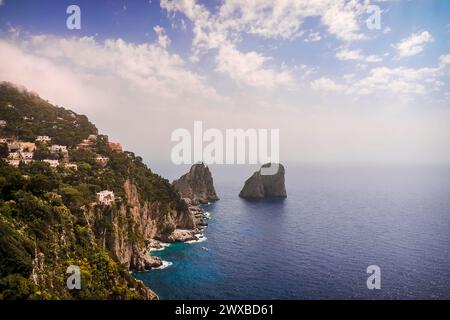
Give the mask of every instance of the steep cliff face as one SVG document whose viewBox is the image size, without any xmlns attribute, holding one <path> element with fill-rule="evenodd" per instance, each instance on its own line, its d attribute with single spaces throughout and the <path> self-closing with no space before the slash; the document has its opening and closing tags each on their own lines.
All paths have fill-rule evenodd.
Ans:
<svg viewBox="0 0 450 320">
<path fill-rule="evenodd" d="M 116 207 L 100 207 L 90 214 L 90 223 L 96 226 L 94 236 L 104 247 L 115 255 L 121 264 L 126 265 L 129 269 L 141 271 L 148 270 L 152 268 L 160 266 L 162 262 L 159 258 L 149 256 L 149 240 L 157 238 L 168 238 L 173 234 L 176 229 L 184 229 L 191 230 L 195 229 L 196 225 L 195 217 L 186 206 L 178 210 L 170 203 L 165 205 L 159 201 L 141 201 L 136 185 L 131 180 L 127 179 L 124 184 L 125 196 L 125 201 Z"/>
<path fill-rule="evenodd" d="M 272 175 L 265 175 L 261 174 L 261 170 L 254 173 L 250 178 L 246 180 L 245 184 L 239 195 L 240 197 L 245 198 L 263 198 L 267 197 L 286 198 L 287 196 L 285 185 L 285 170 L 283 165 L 279 164 L 278 172 Z M 270 166 L 270 164 L 266 164 L 261 167 L 266 168 Z"/>
<path fill-rule="evenodd" d="M 143 284 L 132 277 L 108 247 L 113 244 L 108 234 L 110 229 L 117 230 L 122 244 L 118 245 L 118 251 L 127 256 L 132 252 L 135 241 L 129 237 L 131 233 L 108 222 L 118 220 L 112 208 L 98 208 L 87 211 L 70 211 L 56 194 L 48 194 L 42 199 L 31 194 L 16 195 L 14 200 L 0 201 L 1 212 L 0 219 L 0 299 L 156 299 L 157 295 Z M 72 265 L 79 267 L 81 271 L 81 290 L 68 290 L 66 283 L 67 268 Z M 0 176 L 6 170 L 15 172 L 0 160 Z M 14 215 L 5 214 L 10 207 Z"/>
<path fill-rule="evenodd" d="M 186 198 L 190 200 L 194 203 L 206 204 L 206 203 L 215 201 L 219 200 L 214 187 L 213 180 L 211 173 L 208 167 L 202 163 L 198 164 L 194 164 L 191 168 L 190 171 L 178 179 L 173 182 L 173 186 L 180 194 L 182 198 Z"/>
</svg>

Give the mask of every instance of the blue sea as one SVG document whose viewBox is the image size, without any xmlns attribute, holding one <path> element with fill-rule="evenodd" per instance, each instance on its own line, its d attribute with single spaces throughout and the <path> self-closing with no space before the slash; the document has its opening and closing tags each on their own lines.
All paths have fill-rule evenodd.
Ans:
<svg viewBox="0 0 450 320">
<path fill-rule="evenodd" d="M 220 201 L 204 207 L 211 217 L 204 234 L 207 239 L 201 243 L 173 243 L 163 251 L 151 253 L 173 264 L 164 269 L 134 274 L 157 292 L 161 299 L 423 299 L 450 299 L 450 168 L 435 166 L 335 165 L 285 164 L 288 198 L 284 200 L 270 200 L 248 201 L 237 197 L 245 180 L 255 168 L 211 166 L 215 185 Z M 172 180 L 189 169 L 150 162 L 151 169 Z M 368 290 L 366 283 L 368 276 L 366 270 L 372 264 L 381 268 L 381 290 Z"/>
</svg>

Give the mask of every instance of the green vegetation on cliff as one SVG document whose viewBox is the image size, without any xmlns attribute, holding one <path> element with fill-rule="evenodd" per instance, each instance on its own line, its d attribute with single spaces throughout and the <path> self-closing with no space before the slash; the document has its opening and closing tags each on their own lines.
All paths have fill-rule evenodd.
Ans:
<svg viewBox="0 0 450 320">
<path fill-rule="evenodd" d="M 33 94 L 3 82 L 0 86 L 0 119 L 8 124 L 0 129 L 0 137 L 25 142 L 34 142 L 38 136 L 50 136 L 53 144 L 67 145 L 69 162 L 77 165 L 76 170 L 62 165 L 55 167 L 39 160 L 54 158 L 44 143 L 36 143 L 33 160 L 27 164 L 22 161 L 18 167 L 10 166 L 5 159 L 0 160 L 0 299 L 141 299 L 156 298 L 155 294 L 129 274 L 130 261 L 133 253 L 147 249 L 149 232 L 145 231 L 150 220 L 154 221 L 154 233 L 170 233 L 188 211 L 186 205 L 167 180 L 151 172 L 140 158 L 129 152 L 115 152 L 109 147 L 107 136 L 98 135 L 97 128 L 84 117 L 60 107 L 55 107 Z M 79 266 L 81 270 L 81 290 L 68 290 L 66 286 L 66 268 L 71 265 Z M 103 190 L 112 190 L 116 200 L 110 205 L 98 204 L 97 193 Z M 93 133 L 97 138 L 88 149 L 77 149 L 76 145 Z M 130 190 L 126 190 L 127 183 L 136 190 L 137 203 L 130 199 Z M 106 165 L 94 160 L 98 154 L 109 159 Z M 158 209 L 147 209 L 156 203 Z M 62 154 L 55 157 L 61 159 Z M 8 150 L 4 151 L 3 158 Z"/>
<path fill-rule="evenodd" d="M 37 136 L 44 135 L 53 137 L 52 143 L 73 147 L 88 135 L 97 133 L 97 128 L 89 122 L 86 116 L 82 115 L 78 115 L 73 112 L 60 107 L 54 106 L 42 99 L 36 93 L 31 93 L 23 89 L 7 83 L 0 83 L 0 119 L 7 121 L 8 125 L 4 128 L 1 128 L 0 135 L 8 137 L 14 136 L 19 140 L 34 142 Z"/>
</svg>

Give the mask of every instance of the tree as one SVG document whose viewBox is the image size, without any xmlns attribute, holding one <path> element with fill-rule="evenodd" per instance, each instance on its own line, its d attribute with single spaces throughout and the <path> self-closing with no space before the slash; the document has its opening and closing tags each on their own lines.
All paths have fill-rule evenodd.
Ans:
<svg viewBox="0 0 450 320">
<path fill-rule="evenodd" d="M 83 204 L 84 200 L 83 196 L 80 191 L 79 192 L 76 188 L 69 186 L 64 186 L 61 190 L 61 195 L 64 203 L 68 204 L 70 206 L 77 207 L 81 207 Z"/>
<path fill-rule="evenodd" d="M 0 143 L 0 158 L 7 158 L 9 154 L 9 149 L 6 143 Z"/>
<path fill-rule="evenodd" d="M 51 155 L 52 156 L 50 152 L 44 144 L 38 144 L 33 156 L 34 161 L 35 160 L 38 160 L 51 159 Z"/>
<path fill-rule="evenodd" d="M 19 170 L 10 166 L 4 161 L 0 159 L 0 195 L 2 199 L 10 199 L 13 193 L 17 191 L 22 189 L 24 184 L 24 179 L 21 174 Z"/>
<path fill-rule="evenodd" d="M 56 186 L 56 184 L 51 179 L 46 176 L 42 174 L 36 174 L 31 177 L 29 182 L 28 183 L 28 190 L 32 192 L 34 194 L 39 195 L 49 191 L 52 191 Z"/>
</svg>

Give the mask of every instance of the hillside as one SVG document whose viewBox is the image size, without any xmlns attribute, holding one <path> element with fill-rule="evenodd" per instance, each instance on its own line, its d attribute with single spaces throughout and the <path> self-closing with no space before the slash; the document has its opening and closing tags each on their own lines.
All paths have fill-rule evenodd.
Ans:
<svg viewBox="0 0 450 320">
<path fill-rule="evenodd" d="M 86 116 L 77 114 L 61 107 L 54 106 L 42 99 L 36 94 L 28 92 L 24 89 L 3 82 L 0 86 L 0 118 L 8 122 L 8 127 L 0 129 L 0 135 L 8 137 L 14 136 L 21 140 L 28 141 L 34 141 L 38 135 L 47 135 L 53 137 L 53 143 L 73 147 L 90 134 L 98 134 L 97 128 L 89 122 Z"/>
<path fill-rule="evenodd" d="M 167 180 L 155 174 L 143 163 L 142 159 L 130 152 L 123 152 L 119 144 L 112 144 L 105 135 L 99 135 L 96 127 L 84 116 L 46 102 L 37 95 L 4 82 L 0 86 L 0 150 L 3 158 L 0 162 L 0 299 L 155 299 L 157 295 L 130 275 L 129 270 L 147 270 L 160 263 L 148 255 L 149 244 L 156 239 L 166 238 L 177 229 L 195 230 L 196 220 L 185 203 Z M 66 270 L 71 264 L 81 267 L 81 290 L 68 290 L 66 286 Z"/>
</svg>

